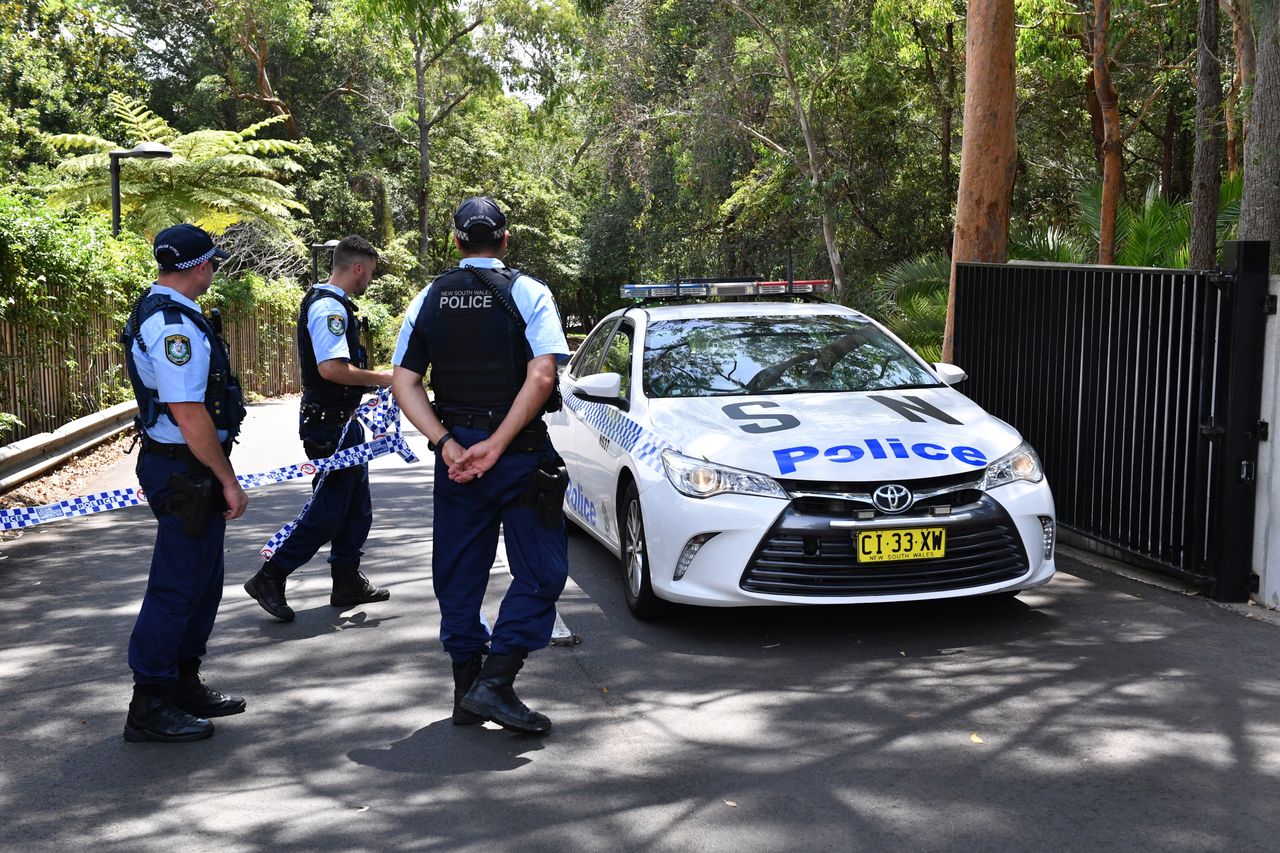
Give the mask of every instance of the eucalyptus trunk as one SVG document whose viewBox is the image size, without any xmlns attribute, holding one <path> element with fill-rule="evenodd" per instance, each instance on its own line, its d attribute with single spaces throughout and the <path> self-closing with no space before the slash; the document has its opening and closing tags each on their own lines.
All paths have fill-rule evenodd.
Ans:
<svg viewBox="0 0 1280 853">
<path fill-rule="evenodd" d="M 1002 263 L 1006 258 L 1012 192 L 1016 171 L 1015 102 L 1015 37 L 1013 0 L 970 0 L 967 16 L 965 82 L 961 159 L 951 273 L 943 351 L 943 360 L 952 358 L 954 338 L 956 263 L 964 262 Z"/>
<path fill-rule="evenodd" d="M 1196 134 L 1191 198 L 1192 216 L 1190 246 L 1190 266 L 1194 269 L 1210 269 L 1217 265 L 1217 231 L 1216 224 L 1221 183 L 1221 143 L 1220 118 L 1222 111 L 1221 67 L 1217 57 L 1218 33 L 1217 0 L 1199 0 L 1197 34 Z"/>
<path fill-rule="evenodd" d="M 1094 7 L 1095 12 L 1092 36 L 1092 59 L 1093 79 L 1103 126 L 1103 140 L 1102 151 L 1103 167 L 1098 264 L 1114 264 L 1116 245 L 1116 227 L 1120 198 L 1123 190 L 1122 133 L 1117 94 L 1109 68 L 1108 38 L 1111 13 L 1111 0 L 1095 0 Z"/>
<path fill-rule="evenodd" d="M 1242 240 L 1268 240 L 1271 246 L 1270 267 L 1273 273 L 1280 272 L 1280 186 L 1280 0 L 1253 0 L 1253 24 L 1256 37 L 1256 69 L 1244 151 L 1244 194 L 1242 199 L 1239 233 Z"/>
</svg>

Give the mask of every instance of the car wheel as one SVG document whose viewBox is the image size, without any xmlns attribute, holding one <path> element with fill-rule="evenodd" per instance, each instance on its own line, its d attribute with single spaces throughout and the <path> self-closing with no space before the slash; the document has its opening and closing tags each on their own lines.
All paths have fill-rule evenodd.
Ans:
<svg viewBox="0 0 1280 853">
<path fill-rule="evenodd" d="M 642 620 L 654 619 L 662 613 L 664 602 L 657 598 L 652 589 L 643 516 L 636 486 L 632 482 L 625 492 L 619 519 L 621 547 L 621 561 L 624 574 L 626 602 L 633 615 Z"/>
</svg>

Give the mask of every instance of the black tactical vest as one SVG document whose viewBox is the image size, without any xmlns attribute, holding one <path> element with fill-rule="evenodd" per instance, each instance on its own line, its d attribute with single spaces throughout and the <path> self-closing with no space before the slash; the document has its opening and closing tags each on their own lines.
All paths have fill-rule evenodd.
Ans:
<svg viewBox="0 0 1280 853">
<path fill-rule="evenodd" d="M 520 272 L 507 268 L 485 269 L 495 286 L 491 289 L 466 268 L 455 268 L 440 275 L 432 282 L 423 306 L 422 329 L 430 343 L 431 382 L 437 407 L 459 411 L 504 411 L 510 408 L 524 382 L 532 352 L 526 341 L 522 327 L 510 313 L 516 310 L 511 298 L 511 288 Z"/>
<path fill-rule="evenodd" d="M 350 300 L 331 291 L 312 286 L 302 301 L 297 321 L 297 341 L 304 402 L 348 413 L 359 404 L 365 391 L 365 386 L 352 386 L 331 382 L 320 374 L 307 319 L 311 306 L 320 299 L 330 299 L 337 305 L 332 316 L 343 317 L 346 342 L 352 366 L 368 369 L 367 352 L 361 343 L 357 309 Z"/>
<path fill-rule="evenodd" d="M 210 357 L 204 402 L 215 427 L 228 432 L 227 443 L 235 440 L 246 414 L 243 395 L 239 381 L 232 371 L 228 354 L 220 335 L 220 322 L 210 323 L 203 314 L 162 294 L 147 293 L 135 303 L 119 339 L 124 348 L 128 375 L 139 407 L 139 413 L 135 421 L 141 432 L 154 425 L 161 414 L 169 415 L 168 406 L 159 400 L 158 391 L 143 385 L 131 347 L 135 341 L 142 352 L 148 351 L 140 333 L 143 323 L 157 311 L 164 311 L 166 324 L 180 323 L 182 315 L 188 317 L 207 338 L 210 344 Z"/>
</svg>

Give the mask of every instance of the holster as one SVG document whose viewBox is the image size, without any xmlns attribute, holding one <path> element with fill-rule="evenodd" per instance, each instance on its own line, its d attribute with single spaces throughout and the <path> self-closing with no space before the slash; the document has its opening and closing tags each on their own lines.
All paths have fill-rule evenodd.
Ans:
<svg viewBox="0 0 1280 853">
<path fill-rule="evenodd" d="M 171 491 L 166 500 L 165 507 L 166 511 L 178 517 L 186 534 L 195 537 L 203 534 L 213 503 L 213 479 L 209 477 L 201 477 L 174 472 L 168 479 L 167 486 Z"/>
<path fill-rule="evenodd" d="M 530 506 L 534 509 L 541 525 L 550 529 L 558 528 L 563 522 L 563 502 L 569 480 L 566 467 L 562 459 L 558 456 L 543 460 L 533 472 L 529 486 L 520 496 L 519 504 Z"/>
</svg>

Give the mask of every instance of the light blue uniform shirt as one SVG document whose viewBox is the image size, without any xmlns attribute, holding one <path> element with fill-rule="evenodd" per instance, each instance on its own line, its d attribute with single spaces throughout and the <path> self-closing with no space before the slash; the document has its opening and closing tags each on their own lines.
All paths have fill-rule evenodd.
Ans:
<svg viewBox="0 0 1280 853">
<path fill-rule="evenodd" d="M 347 312 L 345 306 L 332 299 L 318 297 L 308 308 L 307 324 L 317 364 L 327 360 L 338 359 L 350 361 L 351 354 L 347 345 L 346 332 Z M 333 293 L 345 299 L 346 293 L 332 284 L 315 284 L 316 289 Z"/>
<path fill-rule="evenodd" d="M 158 310 L 141 325 L 140 335 L 146 347 L 146 353 L 140 349 L 136 339 L 131 344 L 135 365 L 144 386 L 158 391 L 158 400 L 163 403 L 204 401 L 210 361 L 211 343 L 195 322 L 181 314 L 177 323 L 168 323 L 164 310 Z M 186 441 L 177 425 L 169 415 L 161 414 L 154 425 L 146 429 L 148 437 L 157 442 L 184 445 Z M 174 289 L 154 283 L 149 293 L 165 295 L 199 313 L 200 309 L 196 303 Z M 228 434 L 226 430 L 218 430 L 218 440 L 225 441 Z"/>
<path fill-rule="evenodd" d="M 525 336 L 534 357 L 555 354 L 558 365 L 567 362 L 569 350 L 554 299 L 546 285 L 528 276 L 520 275 L 513 282 L 511 296 L 526 324 Z M 398 337 L 392 364 L 400 367 L 414 326 L 430 286 L 419 292 L 409 305 Z M 459 265 L 463 267 L 472 266 L 499 270 L 506 267 L 499 258 L 463 258 Z"/>
</svg>

